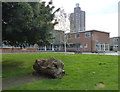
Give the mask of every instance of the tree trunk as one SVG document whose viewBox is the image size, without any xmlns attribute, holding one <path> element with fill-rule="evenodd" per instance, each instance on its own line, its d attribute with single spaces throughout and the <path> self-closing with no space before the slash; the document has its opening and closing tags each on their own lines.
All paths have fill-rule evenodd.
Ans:
<svg viewBox="0 0 120 92">
<path fill-rule="evenodd" d="M 34 70 L 39 74 L 45 74 L 49 75 L 54 78 L 61 78 L 65 75 L 65 71 L 63 70 L 64 64 L 61 60 L 57 60 L 53 57 L 51 57 L 51 58 L 47 60 L 45 59 L 37 59 L 35 62 L 33 66 Z"/>
</svg>

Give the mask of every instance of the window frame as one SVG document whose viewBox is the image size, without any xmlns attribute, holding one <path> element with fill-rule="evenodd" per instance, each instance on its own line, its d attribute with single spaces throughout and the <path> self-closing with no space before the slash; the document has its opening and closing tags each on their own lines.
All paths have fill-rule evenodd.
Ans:
<svg viewBox="0 0 120 92">
<path fill-rule="evenodd" d="M 91 32 L 85 32 L 85 38 L 87 38 L 91 37 Z"/>
<path fill-rule="evenodd" d="M 77 33 L 76 35 L 75 33 L 75 38 L 79 38 L 80 38 L 80 37 L 80 33 Z M 77 36 L 78 35 L 79 35 L 79 37 Z"/>
</svg>

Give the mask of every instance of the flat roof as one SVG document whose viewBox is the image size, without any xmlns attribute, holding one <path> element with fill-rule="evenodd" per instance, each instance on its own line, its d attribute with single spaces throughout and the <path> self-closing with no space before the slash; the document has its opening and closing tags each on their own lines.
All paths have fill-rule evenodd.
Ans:
<svg viewBox="0 0 120 92">
<path fill-rule="evenodd" d="M 116 36 L 118 37 L 110 37 L 110 39 L 116 38 L 120 38 L 120 36 Z"/>
<path fill-rule="evenodd" d="M 97 30 L 87 30 L 85 31 L 73 32 L 65 33 L 67 34 L 74 33 L 78 33 L 91 32 L 97 32 L 108 33 L 109 35 L 110 32 L 101 31 Z"/>
<path fill-rule="evenodd" d="M 52 32 L 56 32 L 65 33 L 64 31 L 60 30 L 55 30 Z"/>
</svg>

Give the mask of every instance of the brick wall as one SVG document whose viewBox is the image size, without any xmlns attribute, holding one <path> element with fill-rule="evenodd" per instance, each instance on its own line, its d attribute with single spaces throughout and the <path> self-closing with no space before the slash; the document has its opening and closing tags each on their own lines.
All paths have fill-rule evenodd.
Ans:
<svg viewBox="0 0 120 92">
<path fill-rule="evenodd" d="M 103 43 L 110 44 L 109 33 L 101 32 L 95 31 L 91 32 L 93 33 L 93 38 L 92 36 L 93 43 L 92 47 L 93 45 L 93 51 L 96 51 L 96 41 L 101 42 L 99 43 Z"/>
<path fill-rule="evenodd" d="M 80 32 L 76 33 L 69 33 L 66 35 L 70 35 L 70 38 L 67 39 L 67 43 L 79 43 L 84 47 L 86 47 L 87 44 L 87 48 L 80 49 L 83 51 L 90 52 L 95 52 L 96 50 L 96 43 L 97 41 L 102 43 L 106 43 L 109 44 L 109 33 L 100 31 L 91 30 L 91 31 Z M 91 36 L 89 37 L 85 37 L 85 33 L 88 32 L 92 33 L 91 34 Z M 76 38 L 76 34 L 80 34 L 80 38 Z"/>
<path fill-rule="evenodd" d="M 21 53 L 32 52 L 36 52 L 38 50 L 35 48 L 29 48 L 25 49 L 15 48 L 11 49 L 13 48 L 0 48 L 1 51 L 2 49 L 2 53 Z"/>
</svg>

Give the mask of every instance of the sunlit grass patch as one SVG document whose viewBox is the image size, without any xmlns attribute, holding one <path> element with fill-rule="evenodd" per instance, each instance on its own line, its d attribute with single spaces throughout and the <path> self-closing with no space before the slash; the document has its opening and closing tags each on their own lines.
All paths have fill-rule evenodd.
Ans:
<svg viewBox="0 0 120 92">
<path fill-rule="evenodd" d="M 36 59 L 47 59 L 51 57 L 54 57 L 63 61 L 65 65 L 64 68 L 66 75 L 61 79 L 56 79 L 44 80 L 33 82 L 25 85 L 14 87 L 16 88 L 11 88 L 11 90 L 117 90 L 118 88 L 118 56 L 102 55 L 94 55 L 76 54 L 71 54 L 65 55 L 65 53 L 35 53 L 33 54 L 4 54 L 3 57 L 2 66 L 3 64 L 3 77 L 11 77 L 28 74 L 33 72 L 33 68 L 32 67 Z"/>
</svg>

